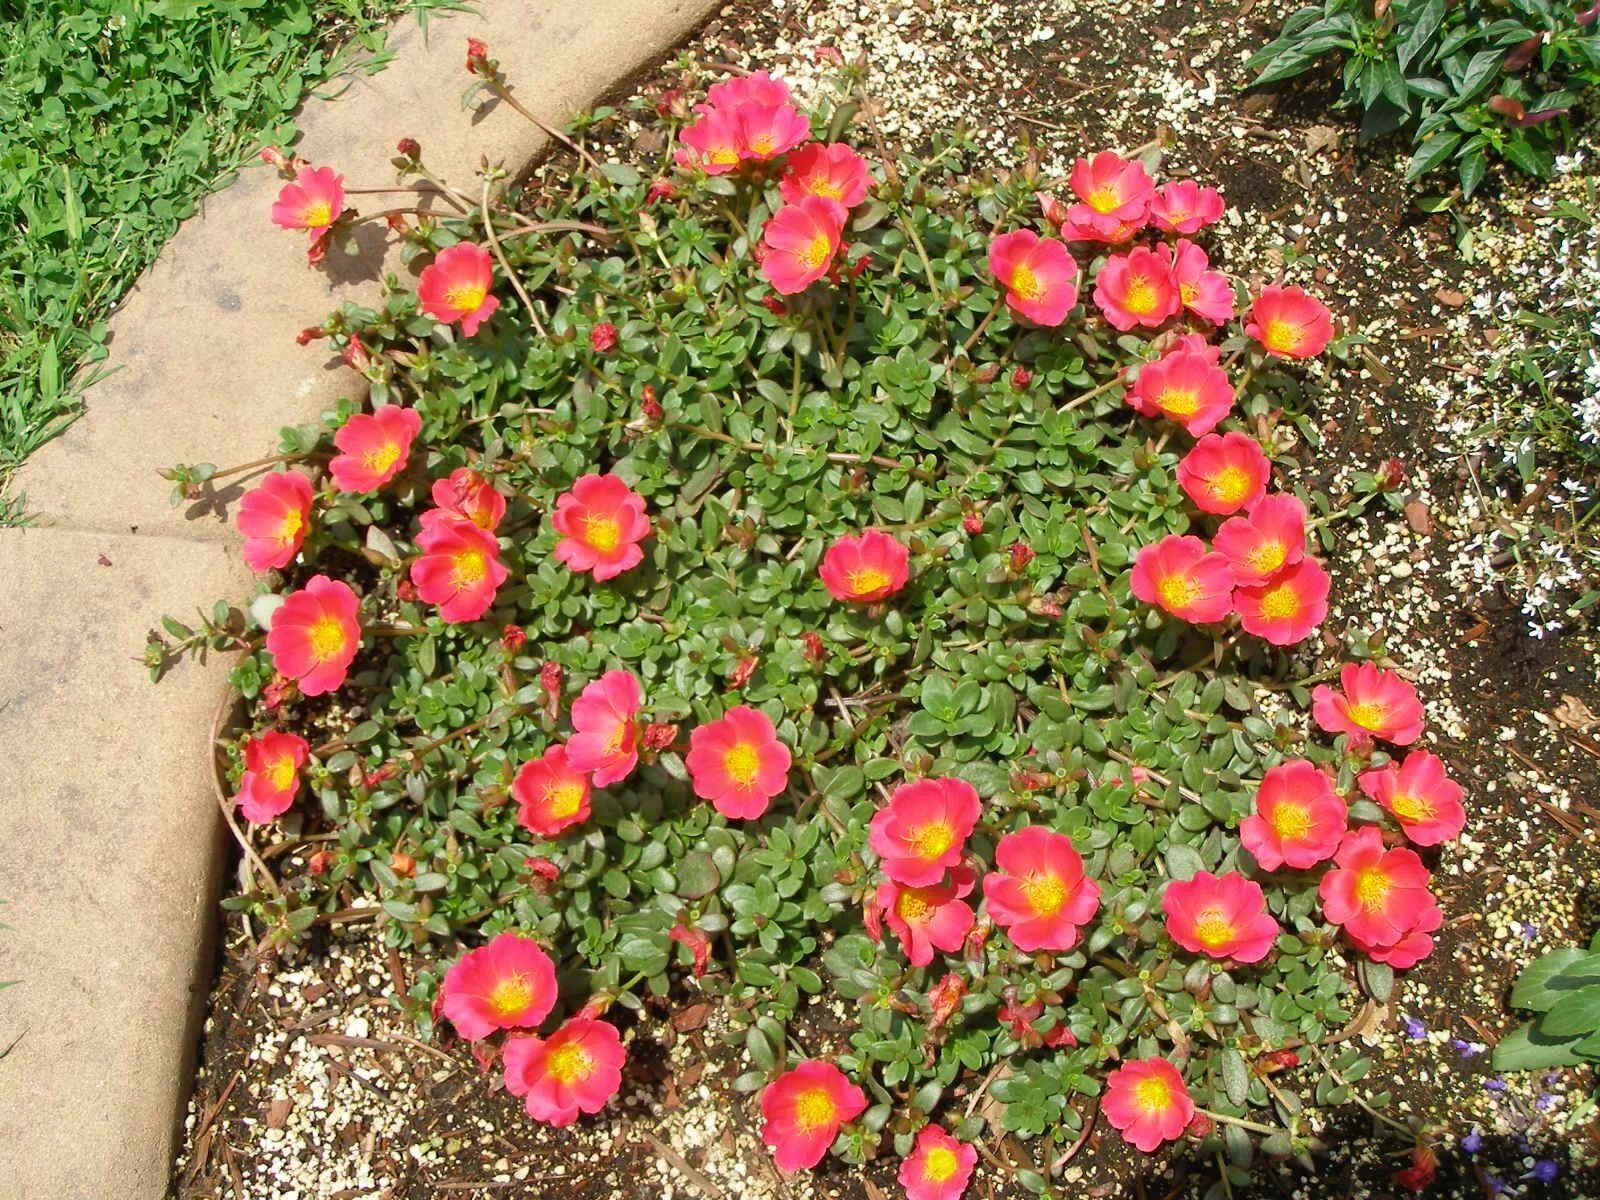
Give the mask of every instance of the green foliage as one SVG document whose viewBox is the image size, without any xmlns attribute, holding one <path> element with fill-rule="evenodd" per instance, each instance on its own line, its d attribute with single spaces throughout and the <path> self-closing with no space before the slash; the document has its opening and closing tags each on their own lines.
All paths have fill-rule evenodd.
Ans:
<svg viewBox="0 0 1600 1200">
<path fill-rule="evenodd" d="M 0 219 L 9 233 L 0 247 L 0 485 L 21 460 L 73 419 L 80 368 L 104 358 L 105 321 L 130 285 L 206 193 L 224 183 L 263 141 L 282 142 L 294 133 L 290 115 L 315 86 L 351 66 L 350 52 L 362 51 L 365 72 L 384 66 L 382 21 L 394 12 L 455 6 L 435 0 L 0 0 L 6 35 L 0 53 Z"/>
<path fill-rule="evenodd" d="M 1539 1013 L 1533 1020 L 1517 1028 L 1494 1048 L 1493 1061 L 1496 1070 L 1532 1070 L 1586 1063 L 1600 1063 L 1600 934 L 1595 935 L 1587 950 L 1575 946 L 1555 950 L 1530 965 L 1519 978 L 1510 997 L 1511 1007 Z"/>
<path fill-rule="evenodd" d="M 1249 65 L 1260 70 L 1256 84 L 1272 83 L 1304 74 L 1329 55 L 1341 58 L 1343 102 L 1362 110 L 1362 139 L 1405 131 L 1417 147 L 1406 171 L 1410 181 L 1455 163 L 1463 196 L 1470 197 L 1486 176 L 1491 160 L 1506 160 L 1523 172 L 1542 177 L 1550 175 L 1554 155 L 1571 135 L 1568 114 L 1600 80 L 1600 23 L 1579 24 L 1580 7 L 1563 0 L 1401 0 L 1375 5 L 1368 0 L 1325 0 L 1292 13 L 1277 38 L 1253 56 Z"/>
</svg>

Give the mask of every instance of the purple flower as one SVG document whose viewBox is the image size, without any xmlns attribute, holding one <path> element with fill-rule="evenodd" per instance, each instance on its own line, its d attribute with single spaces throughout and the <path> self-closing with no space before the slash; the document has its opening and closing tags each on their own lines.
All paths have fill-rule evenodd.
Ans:
<svg viewBox="0 0 1600 1200">
<path fill-rule="evenodd" d="M 1507 1085 L 1504 1080 L 1497 1078 L 1493 1078 L 1485 1081 L 1484 1086 L 1487 1091 L 1498 1093 L 1502 1093 L 1506 1091 Z"/>
<path fill-rule="evenodd" d="M 1546 1184 L 1553 1181 L 1559 1176 L 1559 1166 L 1555 1161 L 1547 1159 L 1539 1159 L 1528 1176 Z"/>
<path fill-rule="evenodd" d="M 1547 1092 L 1540 1092 L 1535 1099 L 1535 1107 L 1540 1111 L 1546 1111 L 1552 1107 L 1556 1102 L 1558 1097 L 1551 1093 Z"/>
<path fill-rule="evenodd" d="M 1469 1059 L 1481 1054 L 1486 1049 L 1483 1045 L 1458 1038 L 1452 1038 L 1451 1043 L 1462 1058 Z"/>
<path fill-rule="evenodd" d="M 1403 1021 L 1405 1031 L 1409 1037 L 1420 1040 L 1427 1036 L 1427 1028 L 1419 1018 L 1408 1016 Z"/>
<path fill-rule="evenodd" d="M 1459 1143 L 1460 1149 L 1469 1155 L 1474 1155 L 1482 1149 L 1482 1136 L 1475 1128 L 1471 1133 L 1461 1139 Z"/>
<path fill-rule="evenodd" d="M 1531 942 L 1537 938 L 1539 931 L 1539 927 L 1534 924 L 1522 922 L 1518 922 L 1519 930 L 1525 941 Z"/>
<path fill-rule="evenodd" d="M 1502 1194 L 1506 1191 L 1506 1186 L 1502 1180 L 1494 1174 L 1486 1173 L 1484 1177 L 1484 1182 L 1490 1192 L 1497 1195 Z"/>
</svg>

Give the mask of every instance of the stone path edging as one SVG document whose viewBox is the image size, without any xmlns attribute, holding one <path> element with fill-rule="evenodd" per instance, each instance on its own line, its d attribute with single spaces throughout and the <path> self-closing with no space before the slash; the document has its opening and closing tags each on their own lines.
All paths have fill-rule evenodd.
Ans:
<svg viewBox="0 0 1600 1200">
<path fill-rule="evenodd" d="M 335 280 L 304 265 L 305 239 L 270 227 L 266 215 L 281 181 L 268 169 L 251 169 L 182 227 L 112 321 L 111 376 L 89 391 L 85 416 L 19 473 L 34 527 L 0 531 L 0 893 L 0 979 L 20 981 L 0 994 L 0 1059 L 0 1194 L 14 1200 L 144 1200 L 165 1195 L 177 1123 L 189 1091 L 197 1022 L 204 1002 L 222 854 L 208 736 L 226 692 L 226 663 L 183 667 L 154 687 L 137 659 L 147 633 L 165 612 L 181 617 L 218 596 L 247 597 L 252 585 L 226 511 L 171 506 L 157 469 L 179 461 L 236 464 L 270 453 L 281 425 L 313 419 L 341 396 L 360 392 L 360 377 L 329 365 L 326 343 L 297 347 L 294 334 L 343 300 L 374 302 L 383 272 L 400 270 L 375 252 L 341 263 Z M 477 115 L 461 110 L 466 35 L 484 37 L 524 105 L 557 124 L 660 56 L 718 8 L 721 0 L 481 0 L 475 14 L 396 25 L 389 68 L 302 112 L 299 154 L 343 171 L 351 187 L 387 184 L 397 138 L 416 137 L 433 169 L 468 183 L 482 158 L 520 170 L 545 147 L 545 136 L 503 105 Z"/>
</svg>

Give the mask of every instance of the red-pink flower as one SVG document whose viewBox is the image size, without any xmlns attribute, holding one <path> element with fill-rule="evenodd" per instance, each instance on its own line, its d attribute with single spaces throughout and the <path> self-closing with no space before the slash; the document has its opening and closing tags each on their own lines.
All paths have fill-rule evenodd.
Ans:
<svg viewBox="0 0 1600 1200">
<path fill-rule="evenodd" d="M 786 83 L 763 69 L 744 76 L 737 76 L 720 82 L 708 88 L 706 106 L 726 109 L 737 109 L 747 106 L 772 106 L 791 102 L 791 94 Z"/>
<path fill-rule="evenodd" d="M 743 134 L 737 112 L 707 107 L 696 121 L 682 130 L 680 140 L 684 145 L 675 154 L 679 165 L 691 169 L 698 169 L 709 175 L 719 175 L 735 170 L 740 165 Z"/>
<path fill-rule="evenodd" d="M 502 932 L 482 947 L 467 952 L 447 970 L 441 985 L 438 1010 L 449 1019 L 464 1039 L 478 1041 L 501 1029 L 535 1027 L 548 1016 L 558 997 L 553 961 L 533 939 L 511 932 Z"/>
<path fill-rule="evenodd" d="M 1358 738 L 1374 737 L 1402 746 L 1415 742 L 1422 732 L 1424 713 L 1415 689 L 1395 672 L 1384 670 L 1370 663 L 1343 665 L 1340 674 L 1340 691 L 1323 684 L 1313 690 L 1313 716 L 1318 726 L 1328 733 L 1346 733 Z"/>
<path fill-rule="evenodd" d="M 851 208 L 865 200 L 872 183 L 866 160 L 846 143 L 818 143 L 804 146 L 789 156 L 787 169 L 779 184 L 780 197 L 787 203 L 796 203 L 807 195 L 815 195 Z"/>
<path fill-rule="evenodd" d="M 1081 928 L 1091 920 L 1099 908 L 1100 886 L 1084 874 L 1082 860 L 1068 836 L 1035 825 L 1002 836 L 995 850 L 995 863 L 999 870 L 984 876 L 983 890 L 989 914 L 996 924 L 1005 927 L 1013 944 L 1023 951 L 1066 951 L 1078 944 Z"/>
<path fill-rule="evenodd" d="M 317 574 L 301 590 L 290 593 L 274 611 L 265 645 L 277 672 L 296 681 L 301 693 L 311 698 L 341 687 L 360 645 L 359 600 L 348 584 Z"/>
<path fill-rule="evenodd" d="M 1217 959 L 1231 958 L 1244 963 L 1256 963 L 1268 955 L 1281 928 L 1267 910 L 1262 888 L 1236 871 L 1217 876 L 1202 870 L 1189 879 L 1169 882 L 1161 898 L 1168 933 L 1185 949 Z"/>
<path fill-rule="evenodd" d="M 1220 220 L 1224 212 L 1224 202 L 1219 192 L 1214 188 L 1200 185 L 1191 180 L 1176 180 L 1167 183 L 1156 189 L 1149 205 L 1150 220 L 1164 232 L 1188 235 Z"/>
<path fill-rule="evenodd" d="M 570 765 L 564 745 L 553 745 L 539 758 L 524 763 L 517 772 L 510 792 L 519 803 L 518 822 L 524 828 L 543 838 L 554 838 L 568 828 L 585 822 L 590 814 L 591 787 L 588 775 Z"/>
<path fill-rule="evenodd" d="M 886 805 L 875 813 L 869 824 L 869 846 L 879 857 L 885 873 L 894 881 L 913 888 L 939 883 L 946 871 L 959 866 L 965 844 L 981 814 L 981 802 L 975 789 L 964 781 L 950 776 L 918 780 L 900 785 L 892 792 Z"/>
<path fill-rule="evenodd" d="M 810 122 L 790 104 L 743 104 L 737 111 L 741 143 L 740 152 L 742 160 L 766 161 L 783 154 L 809 140 L 811 133 Z"/>
<path fill-rule="evenodd" d="M 496 530 L 507 509 L 506 498 L 496 490 L 491 481 L 479 472 L 470 468 L 462 467 L 452 471 L 448 477 L 434 481 L 431 488 L 431 497 L 439 511 L 466 519 L 488 531 Z M 422 519 L 425 523 L 433 514 L 425 512 Z"/>
<path fill-rule="evenodd" d="M 787 1172 L 815 1167 L 826 1154 L 842 1125 L 857 1118 L 867 1107 L 866 1095 L 832 1063 L 806 1059 L 774 1080 L 762 1091 L 760 1103 L 763 1116 L 762 1141 L 773 1149 L 776 1166 Z"/>
<path fill-rule="evenodd" d="M 908 960 L 914 966 L 926 966 L 932 962 L 935 950 L 952 953 L 960 950 L 975 921 L 974 913 L 965 900 L 973 889 L 975 877 L 971 868 L 959 867 L 951 871 L 949 879 L 922 886 L 904 886 L 890 879 L 879 886 L 872 901 L 897 937 Z"/>
<path fill-rule="evenodd" d="M 283 186 L 271 210 L 271 220 L 282 228 L 307 230 L 314 239 L 324 235 L 342 213 L 344 206 L 343 176 L 328 167 L 316 168 L 302 167 L 296 171 L 294 181 Z"/>
<path fill-rule="evenodd" d="M 615 668 L 588 684 L 572 704 L 571 719 L 575 731 L 566 745 L 566 760 L 575 770 L 591 773 L 593 786 L 604 787 L 624 780 L 637 766 L 639 734 L 637 718 L 644 697 L 637 677 L 625 670 Z"/>
<path fill-rule="evenodd" d="M 639 544 L 652 532 L 644 499 L 617 476 L 592 474 L 577 479 L 570 490 L 558 497 L 550 523 L 561 537 L 554 549 L 555 557 L 574 571 L 591 573 L 596 582 L 608 580 L 640 563 L 644 556 Z"/>
<path fill-rule="evenodd" d="M 286 566 L 297 554 L 307 535 L 312 507 L 313 489 L 310 479 L 298 471 L 292 470 L 269 475 L 241 498 L 236 519 L 237 527 L 246 539 L 241 552 L 245 562 L 253 571 L 261 572 Z"/>
<path fill-rule="evenodd" d="M 1170 535 L 1140 549 L 1130 576 L 1130 586 L 1135 597 L 1183 620 L 1199 624 L 1221 621 L 1232 611 L 1234 580 L 1231 570 L 1223 556 L 1207 549 L 1204 542 L 1192 535 Z"/>
<path fill-rule="evenodd" d="M 1234 315 L 1234 290 L 1228 278 L 1220 272 L 1209 269 L 1209 259 L 1201 247 L 1186 239 L 1180 239 L 1174 249 L 1174 270 L 1182 308 L 1217 326 L 1231 321 Z"/>
<path fill-rule="evenodd" d="M 1112 151 L 1103 151 L 1091 158 L 1078 158 L 1072 170 L 1069 183 L 1079 199 L 1060 216 L 1063 236 L 1070 241 L 1086 240 L 1113 243 L 1125 242 L 1146 222 L 1150 202 L 1155 194 L 1154 185 L 1141 163 L 1124 159 Z"/>
<path fill-rule="evenodd" d="M 1435 944 L 1432 935 L 1442 926 L 1442 912 L 1430 895 L 1429 903 L 1417 914 L 1411 927 L 1394 943 L 1387 945 L 1369 943 L 1358 937 L 1347 927 L 1345 933 L 1353 945 L 1375 961 L 1384 963 L 1396 969 L 1408 969 L 1431 954 Z"/>
<path fill-rule="evenodd" d="M 786 788 L 792 759 L 790 749 L 778 739 L 773 723 L 762 711 L 743 705 L 732 706 L 721 719 L 694 728 L 690 734 L 690 748 L 685 760 L 696 796 L 710 801 L 719 813 L 730 819 L 756 819 L 765 813 L 771 800 Z"/>
<path fill-rule="evenodd" d="M 1244 631 L 1277 646 L 1295 645 L 1306 639 L 1326 619 L 1331 581 L 1318 559 L 1303 556 L 1299 561 L 1282 569 L 1265 583 L 1238 586 L 1234 594 L 1234 605 Z"/>
<path fill-rule="evenodd" d="M 236 798 L 239 812 L 250 823 L 264 823 L 288 810 L 300 786 L 299 771 L 308 760 L 310 749 L 305 739 L 297 735 L 268 730 L 247 740 L 243 747 L 244 772 Z"/>
<path fill-rule="evenodd" d="M 1429 909 L 1438 907 L 1428 887 L 1432 877 L 1416 853 L 1408 848 L 1384 849 L 1382 833 L 1376 826 L 1366 826 L 1347 835 L 1335 858 L 1336 867 L 1325 873 L 1318 887 L 1326 919 L 1343 927 L 1351 939 L 1368 947 L 1389 948 L 1418 929 Z"/>
<path fill-rule="evenodd" d="M 1299 287 L 1273 285 L 1264 287 L 1254 301 L 1243 331 L 1259 343 L 1269 355 L 1290 358 L 1307 358 L 1321 353 L 1331 339 L 1333 332 L 1331 314 L 1327 307 Z"/>
<path fill-rule="evenodd" d="M 840 247 L 845 210 L 841 204 L 817 195 L 810 195 L 785 205 L 767 220 L 763 229 L 761 272 L 777 292 L 787 296 L 799 293 L 827 274 Z"/>
<path fill-rule="evenodd" d="M 1306 536 L 1306 511 L 1302 501 L 1290 494 L 1273 494 L 1260 499 L 1244 517 L 1233 517 L 1222 523 L 1213 539 L 1213 545 L 1228 561 L 1240 586 L 1252 586 L 1266 583 L 1287 567 L 1303 559 Z"/>
<path fill-rule="evenodd" d="M 459 322 L 463 336 L 472 337 L 499 307 L 499 300 L 492 294 L 493 276 L 492 260 L 488 251 L 472 243 L 458 243 L 439 251 L 431 263 L 423 269 L 418 284 L 419 303 L 425 313 L 446 324 Z"/>
<path fill-rule="evenodd" d="M 548 1039 L 529 1036 L 508 1039 L 504 1051 L 504 1076 L 507 1092 L 523 1098 L 526 1111 L 533 1119 L 559 1128 L 572 1123 L 582 1114 L 599 1113 L 620 1088 L 625 1054 L 617 1028 L 605 1021 L 582 1015 L 567 1020 Z"/>
<path fill-rule="evenodd" d="M 354 413 L 334 435 L 334 445 L 341 452 L 330 461 L 329 470 L 336 487 L 345 492 L 364 493 L 377 490 L 392 480 L 405 466 L 412 444 L 422 425 L 422 418 L 416 409 L 384 404 L 370 414 Z"/>
<path fill-rule="evenodd" d="M 1273 871 L 1284 865 L 1303 870 L 1333 857 L 1347 829 L 1348 810 L 1327 772 L 1306 760 L 1290 760 L 1265 772 L 1257 790 L 1254 813 L 1239 823 L 1240 841 L 1264 870 Z"/>
<path fill-rule="evenodd" d="M 1361 790 L 1395 817 L 1409 840 L 1418 845 L 1431 846 L 1454 839 L 1464 828 L 1466 818 L 1462 802 L 1463 788 L 1448 777 L 1443 761 L 1430 752 L 1411 751 L 1401 764 L 1392 763 L 1363 772 L 1358 780 Z"/>
<path fill-rule="evenodd" d="M 819 567 L 819 574 L 826 588 L 836 600 L 870 603 L 885 599 L 902 589 L 909 577 L 909 553 L 906 547 L 892 536 L 877 530 L 868 530 L 857 536 L 844 536 L 835 541 L 824 554 Z"/>
<path fill-rule="evenodd" d="M 1177 475 L 1180 486 L 1198 508 L 1207 513 L 1225 516 L 1254 505 L 1264 497 L 1272 465 L 1255 439 L 1236 431 L 1220 435 L 1213 433 L 1204 435 L 1178 464 Z"/>
<path fill-rule="evenodd" d="M 898 1180 L 905 1189 L 908 1200 L 960 1200 L 969 1184 L 977 1159 L 977 1152 L 975 1148 L 956 1139 L 937 1126 L 929 1123 L 920 1130 L 912 1151 L 900 1164 Z"/>
<path fill-rule="evenodd" d="M 1109 1123 L 1121 1133 L 1124 1139 L 1146 1153 L 1152 1152 L 1164 1143 L 1181 1137 L 1195 1113 L 1195 1107 L 1181 1075 L 1175 1067 L 1163 1058 L 1127 1061 L 1108 1077 L 1101 1108 Z"/>
<path fill-rule="evenodd" d="M 1158 359 L 1144 364 L 1126 395 L 1127 403 L 1145 416 L 1165 417 L 1180 424 L 1193 436 L 1199 437 L 1211 432 L 1232 410 L 1235 392 L 1212 349 L 1194 345 L 1199 339 L 1188 339 Z"/>
<path fill-rule="evenodd" d="M 1060 325 L 1077 301 L 1077 266 L 1064 244 L 1052 238 L 1041 238 L 1031 230 L 1022 229 L 996 237 L 989 247 L 989 266 L 996 279 L 1006 290 L 1005 301 L 1013 311 L 1038 325 L 1052 327 Z"/>
<path fill-rule="evenodd" d="M 1124 254 L 1110 257 L 1095 277 L 1094 300 L 1107 320 L 1118 330 L 1126 332 L 1136 327 L 1157 328 L 1182 308 L 1178 284 L 1171 258 L 1164 247 L 1159 250 L 1138 246 Z"/>
<path fill-rule="evenodd" d="M 442 520 L 425 521 L 417 542 L 423 553 L 411 562 L 409 574 L 421 600 L 438 606 L 439 617 L 448 624 L 475 621 L 491 607 L 499 586 L 510 574 L 499 558 L 499 545 L 494 535 L 470 520 L 455 517 Z"/>
</svg>

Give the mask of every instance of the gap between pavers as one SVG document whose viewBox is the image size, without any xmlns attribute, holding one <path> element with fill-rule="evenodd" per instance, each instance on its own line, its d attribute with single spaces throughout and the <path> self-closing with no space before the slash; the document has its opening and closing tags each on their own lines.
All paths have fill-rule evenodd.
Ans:
<svg viewBox="0 0 1600 1200">
<path fill-rule="evenodd" d="M 138 660 L 146 632 L 166 613 L 182 616 L 220 596 L 243 600 L 252 587 L 224 508 L 171 505 L 157 470 L 179 461 L 233 465 L 272 452 L 280 426 L 315 418 L 338 398 L 362 392 L 360 376 L 329 364 L 326 344 L 297 347 L 293 335 L 344 300 L 374 304 L 383 272 L 400 270 L 372 253 L 340 265 L 337 281 L 304 265 L 305 238 L 271 228 L 266 217 L 281 180 L 264 169 L 247 171 L 179 231 L 112 321 L 110 376 L 88 392 L 86 415 L 19 472 L 34 528 L 0 531 L 0 892 L 0 979 L 20 982 L 0 992 L 0 1102 L 0 1195 L 10 1200 L 144 1200 L 165 1195 L 179 1118 L 189 1095 L 196 1028 L 207 988 L 223 844 L 212 779 L 210 731 L 227 694 L 226 661 L 186 665 L 155 686 Z M 485 38 L 523 104 L 557 125 L 666 52 L 720 6 L 720 0 L 482 0 L 475 14 L 396 25 L 391 66 L 302 112 L 300 155 L 344 172 L 349 186 L 387 186 L 396 139 L 416 137 L 430 166 L 458 184 L 472 184 L 481 159 L 521 170 L 545 147 L 546 137 L 502 103 L 477 116 L 461 110 L 466 35 Z"/>
</svg>

